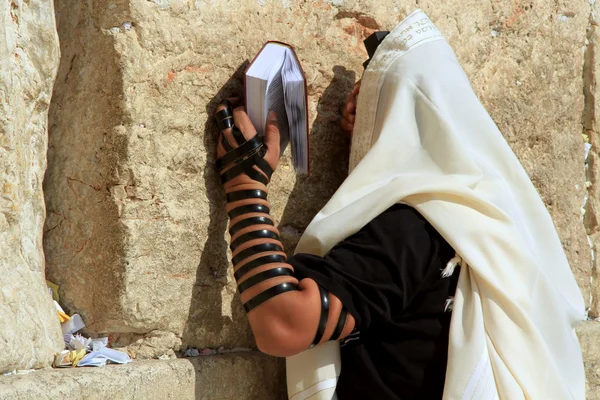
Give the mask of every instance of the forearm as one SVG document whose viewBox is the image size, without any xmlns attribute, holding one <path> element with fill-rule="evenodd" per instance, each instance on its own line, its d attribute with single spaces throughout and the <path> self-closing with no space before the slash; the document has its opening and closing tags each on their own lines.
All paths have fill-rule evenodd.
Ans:
<svg viewBox="0 0 600 400">
<path fill-rule="evenodd" d="M 227 195 L 227 208 L 230 218 L 230 245 L 235 278 L 238 284 L 238 289 L 258 346 L 263 351 L 269 354 L 281 356 L 293 355 L 309 347 L 311 343 L 317 344 L 327 340 L 340 338 L 348 334 L 354 327 L 354 320 L 345 310 L 338 299 L 319 286 L 311 279 L 305 279 L 300 282 L 294 276 L 294 268 L 288 264 L 275 222 L 271 216 L 266 187 L 279 158 L 279 135 L 276 116 L 270 114 L 265 131 L 264 140 L 257 138 L 255 130 L 242 106 L 233 110 L 230 101 L 218 106 L 217 122 L 222 133 L 217 148 L 218 157 L 216 165 Z"/>
<path fill-rule="evenodd" d="M 317 343 L 346 336 L 352 330 L 354 323 L 352 317 L 342 311 L 343 306 L 337 297 L 322 291 L 312 279 L 304 279 L 301 283 L 293 276 L 294 268 L 286 262 L 286 257 L 273 218 L 269 215 L 270 205 L 267 199 L 267 187 L 260 182 L 248 182 L 226 187 L 228 197 L 227 210 L 230 216 L 230 239 L 234 272 L 242 302 L 248 314 L 248 318 L 259 348 L 264 352 L 279 356 L 288 356 L 299 352 L 307 348 L 313 343 Z M 323 316 L 323 294 L 327 297 L 328 308 Z"/>
<path fill-rule="evenodd" d="M 259 182 L 253 182 L 234 186 L 226 189 L 227 197 L 227 211 L 230 217 L 229 229 L 230 235 L 230 245 L 234 267 L 234 273 L 243 304 L 248 312 L 258 305 L 255 299 L 257 295 L 273 287 L 284 284 L 288 284 L 289 289 L 293 290 L 297 287 L 298 281 L 293 275 L 293 267 L 286 263 L 286 256 L 279 238 L 279 233 L 270 214 L 270 205 L 267 199 L 267 187 Z"/>
</svg>

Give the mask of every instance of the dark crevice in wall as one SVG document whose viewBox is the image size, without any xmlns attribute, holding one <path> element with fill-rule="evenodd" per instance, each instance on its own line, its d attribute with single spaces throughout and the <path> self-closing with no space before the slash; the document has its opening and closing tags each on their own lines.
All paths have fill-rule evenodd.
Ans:
<svg viewBox="0 0 600 400">
<path fill-rule="evenodd" d="M 598 199 L 594 194 L 597 190 L 597 167 L 599 160 L 599 138 L 596 131 L 596 72 L 595 68 L 596 60 L 596 48 L 597 24 L 594 18 L 593 4 L 591 4 L 589 23 L 587 31 L 585 52 L 584 57 L 583 76 L 584 110 L 582 119 L 584 144 L 586 149 L 585 156 L 585 185 L 587 190 L 582 207 L 582 219 L 586 232 L 592 255 L 591 276 L 590 275 L 591 291 L 590 296 L 584 300 L 590 305 L 587 311 L 588 318 L 598 318 L 598 299 L 593 296 L 598 286 L 597 281 L 597 268 L 595 239 L 599 233 L 598 211 L 597 207 Z"/>
<path fill-rule="evenodd" d="M 47 278 L 60 285 L 61 304 L 70 312 L 82 314 L 88 334 L 96 335 L 113 320 L 117 320 L 120 312 L 119 298 L 123 290 L 124 231 L 118 220 L 118 208 L 112 199 L 111 188 L 118 182 L 117 160 L 125 155 L 124 142 L 119 129 L 124 113 L 118 100 L 122 97 L 123 82 L 118 71 L 119 59 L 110 36 L 102 32 L 100 19 L 106 4 L 100 1 L 72 2 L 57 0 L 55 4 L 57 26 L 60 42 L 61 60 L 48 117 L 49 135 L 48 166 L 44 181 L 44 188 L 47 216 L 44 232 L 44 245 Z"/>
</svg>

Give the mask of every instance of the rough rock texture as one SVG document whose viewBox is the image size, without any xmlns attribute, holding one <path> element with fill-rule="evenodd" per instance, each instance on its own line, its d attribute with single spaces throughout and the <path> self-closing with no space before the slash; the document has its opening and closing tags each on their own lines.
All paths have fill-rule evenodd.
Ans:
<svg viewBox="0 0 600 400">
<path fill-rule="evenodd" d="M 590 11 L 587 1 L 513 1 L 485 2 L 488 6 L 482 6 L 480 11 L 458 14 L 455 19 L 443 17 L 445 10 L 435 9 L 433 15 L 440 15 L 447 23 L 438 22 L 440 28 L 450 39 L 478 95 L 522 163 L 540 194 L 553 218 L 566 253 L 588 306 L 591 301 L 590 277 L 592 268 L 590 247 L 581 220 L 581 207 L 586 191 L 584 173 L 584 149 L 581 136 L 582 130 L 581 118 L 583 111 L 582 78 L 585 37 Z"/>
<path fill-rule="evenodd" d="M 337 110 L 354 80 L 365 53 L 357 43 L 355 28 L 366 29 L 356 23 L 353 14 L 337 17 L 339 10 L 326 4 L 288 8 L 247 3 L 239 12 L 229 5 L 177 2 L 157 4 L 145 1 L 107 3 L 98 1 L 76 3 L 57 0 L 57 16 L 63 57 L 51 113 L 50 169 L 46 179 L 48 217 L 45 240 L 49 276 L 60 285 L 65 307 L 83 314 L 90 333 L 109 333 L 122 344 L 136 342 L 150 332 L 154 340 L 139 354 L 156 355 L 174 345 L 170 331 L 188 346 L 250 346 L 254 344 L 228 272 L 224 197 L 212 166 L 216 131 L 211 116 L 219 98 L 241 92 L 238 79 L 230 79 L 246 58 L 251 58 L 267 38 L 277 38 L 296 43 L 307 68 L 313 117 L 312 144 L 315 149 L 312 178 L 297 182 L 286 159 L 274 179 L 272 201 L 288 242 L 294 244 L 299 233 L 341 182 L 345 174 L 346 142 L 336 129 Z M 274 11 L 282 21 L 274 26 L 265 20 L 265 12 Z M 330 28 L 335 30 L 331 40 L 320 43 L 313 39 L 325 37 Z M 208 28 L 224 24 L 225 32 L 217 35 Z M 253 26 L 254 35 L 233 35 Z M 311 203 L 300 195 L 310 187 Z M 344 54 L 346 68 L 340 66 L 339 55 Z"/>
<path fill-rule="evenodd" d="M 54 351 L 59 349 L 62 341 L 56 312 L 45 287 L 44 274 L 44 258 L 42 250 L 42 232 L 45 215 L 42 182 L 46 164 L 47 126 L 47 113 L 58 63 L 59 52 L 54 19 L 52 0 L 32 0 L 27 2 L 17 1 L 0 1 L 0 108 L 0 372 L 16 369 L 45 367 L 51 363 Z"/>
<path fill-rule="evenodd" d="M 84 368 L 45 370 L 19 376 L 0 377 L 0 400 L 41 400 L 74 399 L 101 400 L 105 399 L 124 400 L 164 400 L 168 399 L 185 400 L 281 400 L 285 398 L 282 369 L 282 363 L 273 358 L 269 358 L 256 353 L 251 354 L 203 357 L 162 361 L 138 361 L 122 366 L 108 366 L 104 368 Z"/>
<path fill-rule="evenodd" d="M 587 400 L 600 400 L 600 322 L 594 321 L 587 321 L 578 328 L 578 335 L 584 356 L 584 360 L 587 382 Z"/>
<path fill-rule="evenodd" d="M 312 176 L 295 177 L 287 154 L 272 181 L 270 198 L 288 250 L 292 250 L 302 230 L 345 178 L 348 146 L 337 127 L 338 110 L 355 80 L 359 78 L 365 55 L 360 43 L 373 29 L 390 28 L 415 7 L 422 7 L 452 43 L 475 89 L 529 173 L 554 218 L 568 256 L 587 300 L 590 296 L 591 255 L 579 211 L 585 194 L 581 116 L 583 112 L 583 49 L 590 10 L 588 2 L 577 0 L 516 2 L 511 0 L 471 2 L 429 0 L 413 1 L 254 1 L 228 2 L 173 0 L 127 0 L 75 2 L 56 0 L 62 59 L 51 114 L 49 168 L 46 183 L 48 215 L 45 244 L 49 275 L 61 286 L 66 308 L 82 313 L 91 333 L 109 333 L 121 344 L 134 343 L 146 357 L 180 346 L 253 346 L 253 341 L 235 291 L 226 255 L 224 197 L 213 168 L 216 128 L 211 118 L 219 99 L 241 93 L 242 61 L 253 57 L 265 40 L 277 39 L 294 44 L 307 74 L 311 122 Z"/>
<path fill-rule="evenodd" d="M 591 146 L 587 161 L 588 198 L 585 207 L 584 223 L 595 255 L 600 244 L 600 128 L 599 124 L 600 108 L 600 87 L 598 83 L 600 79 L 600 53 L 597 48 L 600 44 L 600 32 L 596 19 L 592 18 L 588 34 L 588 40 L 586 50 L 586 56 L 584 72 L 584 82 L 585 110 L 583 119 L 584 131 L 587 140 Z M 600 283 L 598 279 L 598 259 L 594 256 L 592 273 L 590 278 L 593 293 L 591 314 L 595 317 L 600 316 Z M 593 8 L 594 16 L 599 16 L 600 6 L 594 3 Z"/>
</svg>

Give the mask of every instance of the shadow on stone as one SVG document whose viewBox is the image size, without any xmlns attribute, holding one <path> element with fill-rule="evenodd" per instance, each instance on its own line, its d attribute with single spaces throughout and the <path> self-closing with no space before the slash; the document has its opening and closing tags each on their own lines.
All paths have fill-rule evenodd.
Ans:
<svg viewBox="0 0 600 400">
<path fill-rule="evenodd" d="M 339 125 L 341 108 L 345 103 L 347 96 L 351 91 L 356 79 L 355 72 L 336 65 L 333 69 L 333 77 L 330 84 L 321 95 L 317 107 L 317 115 L 310 129 L 310 152 L 311 156 L 310 165 L 311 172 L 309 177 L 298 177 L 285 208 L 279 226 L 283 243 L 288 255 L 292 254 L 303 231 L 318 212 L 328 201 L 347 176 L 348 170 L 349 142 Z"/>
<path fill-rule="evenodd" d="M 112 37 L 103 34 L 95 25 L 102 5 L 82 3 L 75 6 L 57 1 L 56 17 L 61 53 L 61 59 L 48 116 L 49 135 L 48 166 L 44 181 L 44 188 L 47 216 L 44 231 L 44 245 L 47 277 L 61 286 L 61 301 L 67 312 L 80 312 L 86 323 L 86 332 L 91 335 L 129 330 L 122 307 L 121 295 L 124 290 L 123 278 L 127 268 L 124 254 L 125 232 L 119 220 L 119 210 L 111 193 L 119 181 L 118 164 L 127 155 L 123 134 L 117 128 L 124 123 L 122 102 L 114 100 L 122 97 L 123 83 L 119 68 L 119 57 L 114 48 Z"/>
<path fill-rule="evenodd" d="M 221 331 L 225 329 L 239 330 L 244 337 L 237 338 L 241 343 L 254 341 L 248 337 L 250 331 L 247 326 L 236 328 L 233 324 L 247 324 L 240 303 L 239 296 L 236 292 L 232 301 L 232 318 L 222 315 L 223 288 L 227 285 L 227 272 L 229 263 L 227 254 L 228 244 L 225 238 L 228 225 L 228 217 L 225 209 L 226 199 L 214 164 L 216 160 L 215 150 L 219 133 L 213 116 L 219 103 L 224 99 L 239 96 L 243 91 L 243 76 L 249 61 L 245 61 L 234 73 L 216 95 L 206 106 L 206 114 L 208 118 L 205 125 L 203 141 L 207 156 L 207 164 L 203 174 L 204 184 L 209 204 L 210 220 L 205 244 L 198 267 L 185 329 L 183 333 L 183 348 L 192 343 L 204 342 L 202 338 L 196 337 L 207 330 Z M 206 343 L 206 346 L 237 346 L 237 343 Z M 211 314 L 209 327 L 206 316 L 207 312 Z"/>
<path fill-rule="evenodd" d="M 200 342 L 209 347 L 214 344 L 205 342 L 201 336 L 206 332 L 222 332 L 228 330 L 239 332 L 241 337 L 235 338 L 241 342 L 254 342 L 251 336 L 238 294 L 233 295 L 231 307 L 232 313 L 231 317 L 223 315 L 224 290 L 227 286 L 227 274 L 229 262 L 227 252 L 228 243 L 225 238 L 228 225 L 228 219 L 225 209 L 225 195 L 220 183 L 214 164 L 218 132 L 213 118 L 216 108 L 222 99 L 243 93 L 243 75 L 248 63 L 243 63 L 206 106 L 206 113 L 209 117 L 204 128 L 204 144 L 207 156 L 207 164 L 203 177 L 210 208 L 210 222 L 203 253 L 199 262 L 187 321 L 183 336 L 182 351 L 187 347 Z M 333 70 L 333 76 L 330 84 L 321 95 L 317 108 L 317 115 L 311 127 L 310 143 L 312 151 L 311 168 L 312 172 L 310 177 L 299 177 L 292 191 L 279 226 L 283 230 L 282 239 L 288 253 L 292 253 L 301 232 L 319 210 L 324 205 L 347 176 L 349 142 L 339 127 L 340 110 L 355 81 L 355 73 L 337 65 Z M 237 343 L 224 343 L 222 341 L 213 345 L 234 346 Z M 319 97 L 319 92 L 310 94 Z M 282 388 L 285 388 L 282 377 Z"/>
</svg>

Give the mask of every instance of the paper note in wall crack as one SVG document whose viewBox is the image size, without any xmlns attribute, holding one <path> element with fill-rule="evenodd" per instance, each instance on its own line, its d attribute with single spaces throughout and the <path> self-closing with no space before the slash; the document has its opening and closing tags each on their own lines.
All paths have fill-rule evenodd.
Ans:
<svg viewBox="0 0 600 400">
<path fill-rule="evenodd" d="M 82 329 L 86 326 L 85 325 L 82 319 L 78 314 L 74 314 L 71 318 L 70 320 L 66 321 L 61 324 L 61 328 L 63 333 L 63 335 L 68 334 L 68 333 L 73 334 Z"/>
</svg>

